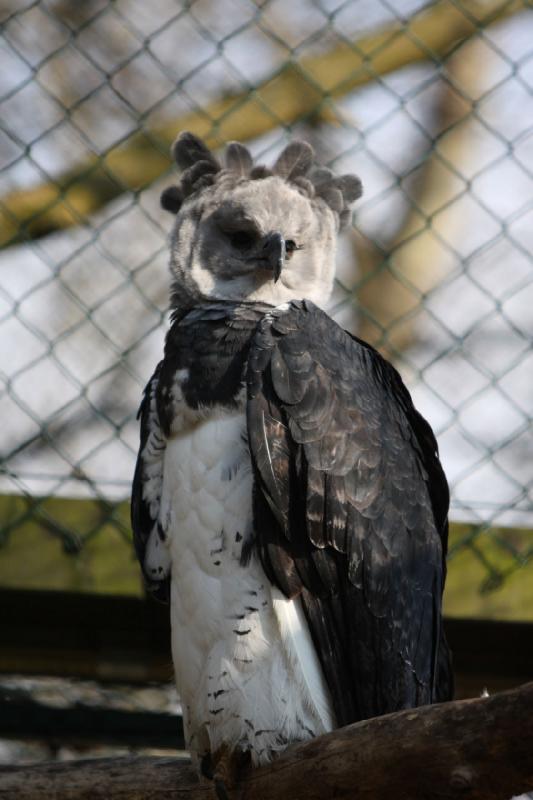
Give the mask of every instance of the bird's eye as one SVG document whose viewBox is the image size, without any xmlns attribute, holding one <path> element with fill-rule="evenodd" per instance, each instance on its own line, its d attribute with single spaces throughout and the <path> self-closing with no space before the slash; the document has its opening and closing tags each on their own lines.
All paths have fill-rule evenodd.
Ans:
<svg viewBox="0 0 533 800">
<path fill-rule="evenodd" d="M 235 247 L 239 249 L 244 249 L 249 247 L 253 245 L 255 238 L 253 234 L 249 231 L 243 230 L 238 231 L 233 231 L 229 233 L 229 237 L 231 244 Z"/>
<path fill-rule="evenodd" d="M 286 254 L 287 258 L 290 258 L 294 251 L 302 249 L 302 246 L 298 245 L 295 241 L 291 239 L 287 239 L 285 242 L 285 246 Z"/>
</svg>

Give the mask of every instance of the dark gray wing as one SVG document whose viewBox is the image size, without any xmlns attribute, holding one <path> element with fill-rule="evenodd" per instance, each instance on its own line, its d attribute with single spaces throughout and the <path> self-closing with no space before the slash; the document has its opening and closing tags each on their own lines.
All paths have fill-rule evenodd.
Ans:
<svg viewBox="0 0 533 800">
<path fill-rule="evenodd" d="M 162 365 L 161 361 L 145 389 L 138 415 L 140 419 L 140 446 L 133 480 L 131 502 L 131 520 L 136 553 L 142 568 L 146 586 L 155 597 L 165 603 L 169 601 L 170 568 L 168 557 L 163 547 L 164 536 L 159 524 L 159 515 L 163 477 L 163 462 L 166 444 L 166 440 L 161 427 L 157 404 L 157 391 Z M 147 552 L 151 552 L 151 558 L 147 559 Z"/>
<path fill-rule="evenodd" d="M 269 579 L 288 596 L 300 596 L 330 691 L 339 725 L 405 708 L 425 704 L 450 695 L 452 686 L 448 652 L 441 631 L 441 597 L 443 588 L 449 494 L 431 428 L 416 411 L 397 371 L 372 348 L 349 335 L 314 305 L 304 300 L 266 315 L 255 336 L 250 353 L 248 380 L 248 435 L 254 473 L 254 514 L 255 546 Z"/>
</svg>

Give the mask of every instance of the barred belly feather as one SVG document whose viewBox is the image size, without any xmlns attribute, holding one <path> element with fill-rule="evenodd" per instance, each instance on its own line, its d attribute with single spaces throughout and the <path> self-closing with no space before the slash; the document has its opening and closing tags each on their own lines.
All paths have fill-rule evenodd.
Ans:
<svg viewBox="0 0 533 800">
<path fill-rule="evenodd" d="M 298 599 L 288 600 L 268 581 L 254 552 L 247 561 L 240 559 L 252 533 L 252 474 L 242 411 L 205 420 L 186 433 L 169 438 L 166 450 L 160 515 L 171 557 L 171 605 L 172 649 L 177 683 L 181 696 L 187 744 L 194 758 L 216 752 L 223 744 L 249 751 L 254 764 L 264 763 L 290 742 L 308 739 L 334 727 L 330 698 Z"/>
</svg>

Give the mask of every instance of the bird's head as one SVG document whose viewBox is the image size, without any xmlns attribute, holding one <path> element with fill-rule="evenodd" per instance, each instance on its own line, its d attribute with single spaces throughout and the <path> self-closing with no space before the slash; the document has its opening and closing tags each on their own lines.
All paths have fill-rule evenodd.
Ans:
<svg viewBox="0 0 533 800">
<path fill-rule="evenodd" d="M 164 190 L 161 199 L 162 207 L 176 215 L 171 242 L 171 268 L 173 275 L 173 302 L 178 308 L 206 300 L 260 302 L 275 306 L 293 299 L 307 298 L 322 306 L 330 295 L 334 280 L 337 231 L 350 219 L 349 205 L 361 195 L 361 182 L 353 175 L 335 176 L 327 169 L 313 168 L 313 149 L 304 142 L 294 141 L 285 148 L 271 169 L 254 165 L 250 154 L 244 146 L 235 142 L 228 145 L 223 166 L 199 139 L 190 133 L 181 133 L 173 147 L 174 158 L 182 172 L 179 184 Z"/>
</svg>

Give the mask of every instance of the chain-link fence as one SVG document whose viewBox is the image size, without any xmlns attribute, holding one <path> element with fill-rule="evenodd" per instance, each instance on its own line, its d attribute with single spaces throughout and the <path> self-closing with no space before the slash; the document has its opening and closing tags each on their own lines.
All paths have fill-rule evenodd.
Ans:
<svg viewBox="0 0 533 800">
<path fill-rule="evenodd" d="M 33 525 L 41 537 L 56 536 L 76 555 L 100 538 L 129 537 L 126 507 L 137 444 L 136 411 L 143 386 L 162 352 L 168 286 L 166 237 L 170 223 L 158 205 L 160 189 L 168 183 L 170 143 L 179 130 L 192 129 L 215 147 L 230 139 L 246 140 L 256 158 L 270 162 L 291 135 L 310 140 L 323 163 L 361 175 L 366 192 L 357 207 L 353 227 L 340 242 L 338 284 L 331 309 L 340 321 L 382 348 L 398 364 L 419 406 L 435 428 L 453 493 L 452 518 L 469 524 L 456 526 L 450 554 L 474 553 L 489 589 L 527 562 L 533 552 L 533 450 L 531 431 L 533 372 L 533 14 L 528 3 L 493 0 L 378 0 L 295 0 L 189 0 L 115 0 L 39 0 L 3 2 L 0 55 L 0 321 L 4 471 L 1 485 L 5 544 Z M 93 498 L 80 513 L 75 502 L 64 498 Z"/>
</svg>

